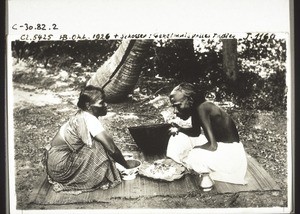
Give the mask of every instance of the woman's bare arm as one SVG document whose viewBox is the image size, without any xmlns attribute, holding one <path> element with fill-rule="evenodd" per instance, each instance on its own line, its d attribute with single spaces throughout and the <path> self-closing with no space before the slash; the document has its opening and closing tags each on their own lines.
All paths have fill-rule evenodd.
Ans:
<svg viewBox="0 0 300 214">
<path fill-rule="evenodd" d="M 106 131 L 104 131 L 95 136 L 95 138 L 96 140 L 101 143 L 111 157 L 117 162 L 126 168 L 130 168 L 129 167 L 124 157 L 119 149 L 115 144 L 112 138 L 108 135 Z"/>
</svg>

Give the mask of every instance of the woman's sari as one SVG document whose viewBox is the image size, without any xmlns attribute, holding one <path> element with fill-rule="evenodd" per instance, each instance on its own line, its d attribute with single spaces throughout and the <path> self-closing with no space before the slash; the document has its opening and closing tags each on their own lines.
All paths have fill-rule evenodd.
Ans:
<svg viewBox="0 0 300 214">
<path fill-rule="evenodd" d="M 79 111 L 75 116 L 71 117 L 67 123 L 60 128 L 60 133 L 67 144 L 57 146 L 53 146 L 48 150 L 47 159 L 47 171 L 49 180 L 54 186 L 54 191 L 91 191 L 98 188 L 106 189 L 115 186 L 121 182 L 120 174 L 116 167 L 115 163 L 105 150 L 101 143 L 93 140 L 86 124 L 87 117 L 85 116 L 86 112 Z"/>
</svg>

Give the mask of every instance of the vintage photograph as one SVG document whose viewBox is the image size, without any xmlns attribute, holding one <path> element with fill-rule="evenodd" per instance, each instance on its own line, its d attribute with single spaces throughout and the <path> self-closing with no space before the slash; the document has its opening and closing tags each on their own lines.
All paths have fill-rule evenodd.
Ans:
<svg viewBox="0 0 300 214">
<path fill-rule="evenodd" d="M 288 114 L 290 84 L 288 79 L 287 50 L 288 33 L 260 33 L 246 32 L 237 34 L 223 34 L 213 33 L 193 35 L 171 35 L 161 34 L 152 39 L 136 38 L 142 35 L 132 35 L 124 39 L 101 38 L 58 41 L 11 41 L 11 92 L 13 96 L 13 151 L 13 176 L 17 210 L 57 210 L 86 209 L 106 211 L 113 209 L 172 209 L 200 210 L 209 208 L 213 209 L 262 208 L 283 210 L 288 207 L 291 170 L 291 143 L 288 136 Z"/>
</svg>

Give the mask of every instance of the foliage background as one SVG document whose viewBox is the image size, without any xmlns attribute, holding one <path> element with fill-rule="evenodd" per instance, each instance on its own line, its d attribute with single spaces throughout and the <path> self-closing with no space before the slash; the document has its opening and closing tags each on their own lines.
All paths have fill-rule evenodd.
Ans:
<svg viewBox="0 0 300 214">
<path fill-rule="evenodd" d="M 222 41 L 219 39 L 200 39 L 192 41 L 183 39 L 179 40 L 154 40 L 153 45 L 149 51 L 149 55 L 145 60 L 145 64 L 141 75 L 148 76 L 154 76 L 158 75 L 164 78 L 172 78 L 175 82 L 186 81 L 197 83 L 206 94 L 217 101 L 231 101 L 238 107 L 249 109 L 272 110 L 285 110 L 287 102 L 286 71 L 286 41 L 269 34 L 252 34 L 248 33 L 244 38 L 239 38 L 237 47 L 238 55 L 237 69 L 238 67 L 237 80 L 233 82 L 227 78 L 222 67 Z M 116 49 L 121 42 L 117 40 L 95 40 L 91 41 L 58 41 L 32 42 L 30 43 L 18 41 L 12 43 L 13 56 L 19 60 L 27 60 L 31 61 L 33 67 L 41 63 L 45 68 L 50 67 L 55 68 L 54 72 L 64 71 L 76 78 L 76 74 L 83 72 L 88 75 L 96 71 L 98 67 L 102 65 Z M 17 72 L 13 78 L 17 82 L 19 77 Z M 80 84 L 84 81 L 74 81 L 74 84 Z M 24 81 L 25 75 L 21 76 Z"/>
</svg>

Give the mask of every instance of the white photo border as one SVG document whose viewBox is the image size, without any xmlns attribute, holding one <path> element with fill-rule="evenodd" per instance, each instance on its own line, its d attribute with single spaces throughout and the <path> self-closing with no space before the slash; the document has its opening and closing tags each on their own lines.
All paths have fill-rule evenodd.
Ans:
<svg viewBox="0 0 300 214">
<path fill-rule="evenodd" d="M 264 213 L 289 212 L 293 208 L 294 182 L 293 174 L 294 166 L 294 93 L 293 38 L 291 24 L 291 11 L 292 1 L 284 0 L 226 0 L 189 0 L 185 1 L 169 0 L 162 1 L 158 0 L 146 1 L 130 0 L 104 0 L 96 1 L 90 0 L 86 1 L 48 0 L 8 0 L 7 45 L 7 94 L 8 134 L 8 155 L 10 206 L 11 213 L 38 213 L 40 210 L 16 210 L 16 197 L 15 193 L 14 164 L 13 114 L 12 71 L 11 42 L 17 40 L 30 41 L 53 40 L 71 40 L 94 39 L 107 38 L 108 34 L 110 39 L 154 39 L 160 36 L 172 39 L 201 37 L 207 35 L 213 38 L 214 34 L 227 36 L 232 35 L 237 36 L 247 33 L 274 33 L 287 39 L 287 74 L 286 79 L 288 87 L 287 115 L 288 127 L 287 137 L 288 141 L 288 207 L 284 208 L 248 208 L 230 209 L 230 213 L 249 213 L 255 212 Z M 228 213 L 229 209 L 191 209 L 187 210 L 183 209 L 173 210 L 165 209 L 161 212 L 186 213 L 202 212 L 217 213 Z M 108 210 L 112 213 L 139 213 L 150 210 Z M 63 210 L 62 213 L 82 213 L 82 210 Z M 60 212 L 60 210 L 43 210 L 44 213 Z M 85 210 L 91 213 L 99 213 L 99 210 Z M 44 25 L 46 30 L 40 30 Z"/>
</svg>

